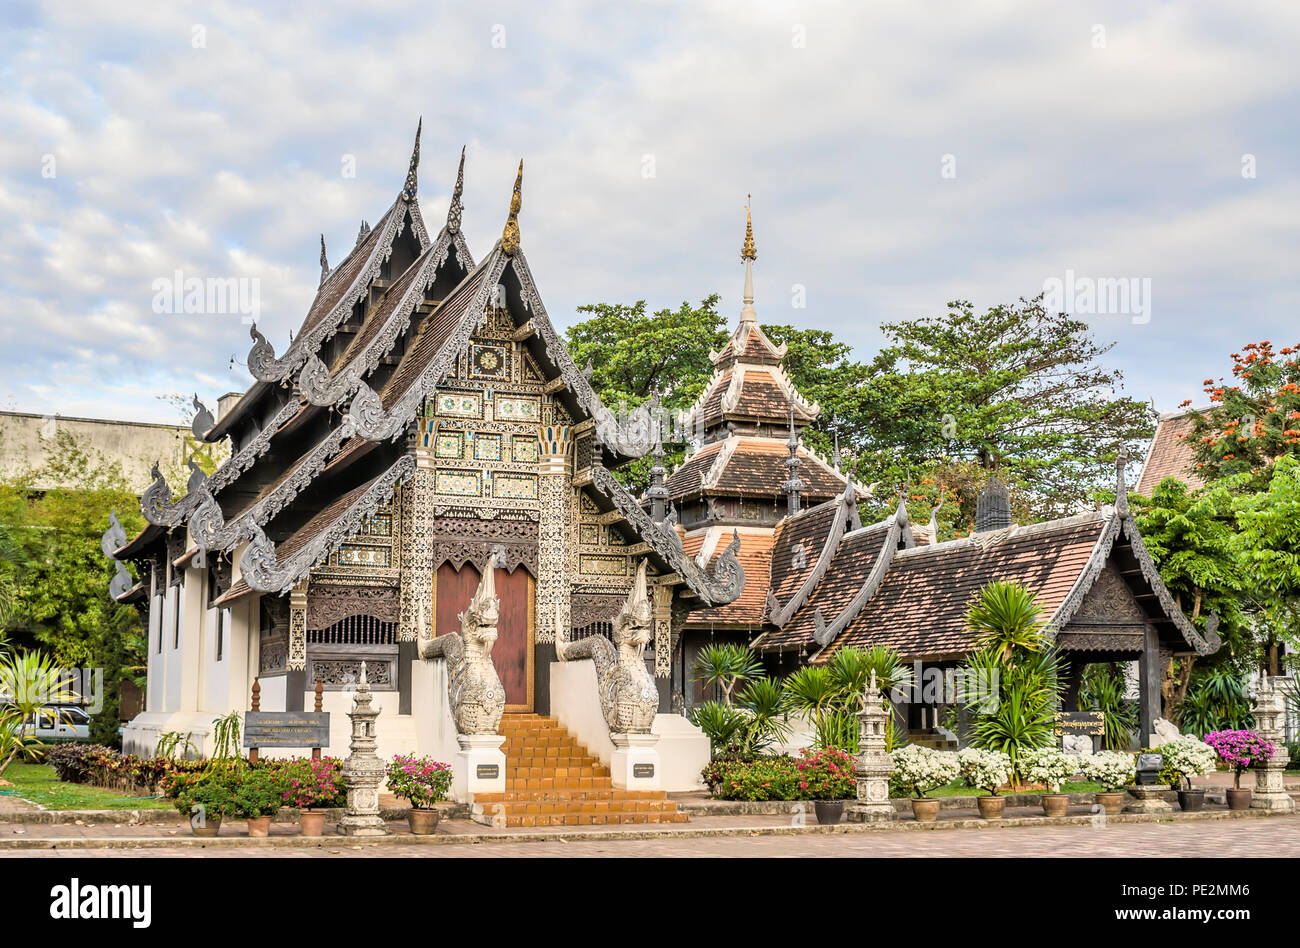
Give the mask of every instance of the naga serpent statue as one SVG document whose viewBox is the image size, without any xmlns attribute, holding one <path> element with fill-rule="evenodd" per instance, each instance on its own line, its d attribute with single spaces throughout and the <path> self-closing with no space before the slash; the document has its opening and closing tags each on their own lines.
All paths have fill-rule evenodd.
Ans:
<svg viewBox="0 0 1300 948">
<path fill-rule="evenodd" d="M 418 655 L 422 659 L 445 658 L 447 662 L 449 703 L 458 734 L 465 735 L 497 734 L 506 702 L 504 689 L 491 658 L 491 651 L 496 640 L 499 605 L 494 582 L 495 554 L 490 554 L 483 568 L 479 586 L 467 609 L 459 615 L 462 630 L 429 638 L 423 614 L 419 617 Z"/>
<path fill-rule="evenodd" d="M 621 609 L 614 619 L 613 642 L 601 635 L 592 635 L 577 641 L 570 641 L 567 627 L 558 623 L 555 651 L 560 661 L 572 661 L 591 658 L 595 666 L 602 712 L 611 733 L 650 733 L 659 704 L 658 690 L 644 660 L 644 650 L 651 640 L 653 615 L 647 589 L 646 563 L 643 558 L 638 567 L 634 585 Z"/>
</svg>

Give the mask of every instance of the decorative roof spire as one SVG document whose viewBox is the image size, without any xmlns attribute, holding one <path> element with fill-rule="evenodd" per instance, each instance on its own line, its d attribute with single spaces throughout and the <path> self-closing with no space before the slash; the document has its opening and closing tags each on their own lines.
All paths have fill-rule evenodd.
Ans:
<svg viewBox="0 0 1300 948">
<path fill-rule="evenodd" d="M 665 455 L 661 438 L 657 439 L 653 454 L 654 464 L 651 470 L 651 485 L 646 494 L 651 501 L 651 512 L 652 520 L 657 523 L 664 521 L 666 514 L 666 504 L 670 494 L 665 485 L 665 480 L 667 473 L 664 463 Z"/>
<path fill-rule="evenodd" d="M 521 189 L 522 185 L 523 159 L 519 164 L 516 180 L 510 203 L 509 216 L 504 228 L 501 240 L 501 250 L 511 257 L 519 250 L 520 242 L 520 236 L 518 222 L 518 214 L 522 205 Z"/>
<path fill-rule="evenodd" d="M 460 230 L 462 217 L 463 205 L 461 201 L 463 190 L 463 186 L 465 155 L 465 149 L 463 145 L 456 180 L 448 211 L 446 226 L 448 233 L 455 234 Z"/>
<path fill-rule="evenodd" d="M 800 513 L 801 499 L 801 493 L 805 486 L 798 473 L 801 461 L 798 455 L 799 441 L 794 422 L 794 408 L 792 402 L 789 409 L 789 436 L 787 442 L 789 457 L 784 463 L 789 473 L 788 480 L 781 485 L 787 495 L 787 513 L 792 516 Z"/>
<path fill-rule="evenodd" d="M 977 498 L 975 532 L 980 533 L 1008 528 L 1012 525 L 1008 487 L 994 474 Z"/>
<path fill-rule="evenodd" d="M 746 206 L 747 218 L 747 223 L 745 240 L 741 252 L 741 260 L 756 261 L 757 253 L 753 236 L 752 223 L 752 214 L 750 206 L 752 195 L 747 194 L 747 202 Z"/>
<path fill-rule="evenodd" d="M 756 259 L 757 253 L 753 237 L 752 222 L 752 213 L 750 207 L 751 195 L 747 195 L 746 214 L 747 218 L 746 235 L 741 252 L 741 258 L 745 265 L 745 278 L 743 302 L 743 306 L 740 318 L 742 323 L 751 322 L 757 322 L 756 312 L 753 307 L 754 298 L 752 268 L 753 263 Z"/>
<path fill-rule="evenodd" d="M 409 202 L 415 198 L 418 188 L 418 178 L 417 173 L 419 162 L 419 151 L 422 128 L 422 116 L 418 124 L 413 151 L 410 160 L 408 172 L 401 195 L 402 200 Z"/>
<path fill-rule="evenodd" d="M 324 236 L 322 232 L 320 239 L 321 244 L 320 259 L 321 273 L 320 280 L 320 284 L 323 284 L 328 277 L 330 272 L 330 268 L 328 263 Z"/>
<path fill-rule="evenodd" d="M 356 246 L 359 246 L 364 239 L 369 234 L 371 229 L 369 224 L 363 219 L 361 222 L 358 234 L 356 240 Z"/>
<path fill-rule="evenodd" d="M 1127 495 L 1127 485 L 1125 475 L 1125 471 L 1128 461 L 1127 455 L 1122 451 L 1117 457 L 1115 464 L 1116 474 L 1116 509 L 1120 514 L 1125 516 L 1129 514 L 1129 507 Z"/>
</svg>

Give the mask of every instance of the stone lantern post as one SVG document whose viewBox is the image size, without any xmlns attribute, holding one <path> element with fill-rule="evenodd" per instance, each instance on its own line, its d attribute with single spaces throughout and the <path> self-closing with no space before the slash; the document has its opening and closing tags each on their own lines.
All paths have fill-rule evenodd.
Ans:
<svg viewBox="0 0 1300 948">
<path fill-rule="evenodd" d="M 350 753 L 341 770 L 347 789 L 347 809 L 337 828 L 340 835 L 357 836 L 375 836 L 388 835 L 389 831 L 379 814 L 378 789 L 383 779 L 385 768 L 376 753 L 376 735 L 375 722 L 380 710 L 371 707 L 372 698 L 363 661 L 352 710 L 348 713 L 352 723 Z"/>
<path fill-rule="evenodd" d="M 856 792 L 857 802 L 849 807 L 849 819 L 859 822 L 889 821 L 895 818 L 895 812 L 889 798 L 889 780 L 895 767 L 887 751 L 886 727 L 891 711 L 882 692 L 877 686 L 874 671 L 864 698 L 863 707 L 858 716 L 860 732 L 860 749 L 855 761 Z"/>
<path fill-rule="evenodd" d="M 1284 774 L 1288 759 L 1284 730 L 1285 700 L 1283 694 L 1276 689 L 1272 678 L 1262 673 L 1255 697 L 1254 712 L 1257 733 L 1275 746 L 1274 756 L 1268 761 L 1254 765 L 1256 783 L 1250 807 L 1281 812 L 1295 811 L 1295 802 L 1284 788 Z"/>
</svg>

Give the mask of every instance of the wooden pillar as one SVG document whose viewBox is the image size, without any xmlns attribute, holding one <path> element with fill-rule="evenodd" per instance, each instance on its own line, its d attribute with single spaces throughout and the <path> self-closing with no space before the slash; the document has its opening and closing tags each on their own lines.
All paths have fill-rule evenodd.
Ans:
<svg viewBox="0 0 1300 948">
<path fill-rule="evenodd" d="M 1161 696 L 1161 677 L 1160 652 L 1158 635 L 1153 624 L 1147 623 L 1145 627 L 1143 650 L 1139 659 L 1139 676 L 1140 728 L 1139 739 L 1141 746 L 1147 746 L 1154 731 L 1155 720 L 1162 715 Z"/>
<path fill-rule="evenodd" d="M 250 710 L 254 712 L 260 711 L 260 692 L 261 688 L 259 679 L 255 678 L 252 687 Z M 250 748 L 249 755 L 249 760 L 250 764 L 257 762 L 260 756 L 258 747 Z"/>
<path fill-rule="evenodd" d="M 1062 672 L 1065 686 L 1062 697 L 1062 710 L 1085 710 L 1079 706 L 1079 695 L 1082 684 L 1082 678 L 1086 665 L 1082 656 L 1077 654 L 1064 657 Z"/>
</svg>

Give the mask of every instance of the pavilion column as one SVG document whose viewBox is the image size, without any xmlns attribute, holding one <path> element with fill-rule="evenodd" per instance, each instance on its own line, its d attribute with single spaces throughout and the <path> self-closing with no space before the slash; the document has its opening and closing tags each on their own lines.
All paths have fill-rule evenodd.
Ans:
<svg viewBox="0 0 1300 948">
<path fill-rule="evenodd" d="M 308 581 L 304 580 L 295 586 L 290 595 L 288 642 L 288 657 L 286 677 L 286 711 L 303 711 L 306 685 L 306 615 L 308 588 Z"/>
<path fill-rule="evenodd" d="M 1062 710 L 1085 710 L 1079 706 L 1079 695 L 1081 690 L 1083 674 L 1086 666 L 1081 655 L 1071 655 L 1064 659 L 1063 677 L 1065 685 L 1062 697 Z"/>
<path fill-rule="evenodd" d="M 549 670 L 554 657 L 554 645 L 558 623 L 569 624 L 571 603 L 570 560 L 573 547 L 572 519 L 574 499 L 572 483 L 572 429 L 567 426 L 549 425 L 541 427 L 539 478 L 538 574 L 535 596 L 535 669 L 534 707 L 540 713 L 550 713 Z"/>
<path fill-rule="evenodd" d="M 400 561 L 398 642 L 398 714 L 412 714 L 414 665 L 417 655 L 419 616 L 423 612 L 427 628 L 434 629 L 435 618 L 432 614 L 433 588 L 435 569 L 430 538 L 433 515 L 433 462 L 429 449 L 416 447 L 417 473 L 400 489 L 400 505 L 402 532 L 399 551 Z"/>
<path fill-rule="evenodd" d="M 1147 622 L 1144 631 L 1144 642 L 1139 661 L 1140 738 L 1142 746 L 1148 746 L 1155 732 L 1155 720 L 1162 714 L 1161 699 L 1161 657 L 1158 635 L 1154 626 Z"/>
</svg>

